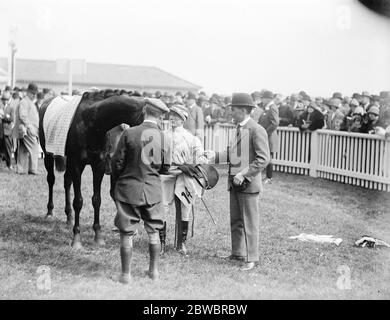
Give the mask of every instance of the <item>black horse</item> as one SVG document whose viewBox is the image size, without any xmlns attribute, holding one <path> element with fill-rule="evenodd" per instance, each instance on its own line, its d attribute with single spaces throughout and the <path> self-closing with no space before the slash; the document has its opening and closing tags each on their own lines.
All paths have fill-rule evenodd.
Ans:
<svg viewBox="0 0 390 320">
<path fill-rule="evenodd" d="M 74 219 L 72 248 L 82 248 L 79 224 L 79 218 L 83 203 L 83 198 L 81 192 L 81 177 L 86 165 L 90 165 L 93 173 L 93 192 L 92 203 L 94 210 L 94 219 L 93 228 L 95 232 L 94 242 L 98 245 L 103 245 L 104 241 L 102 236 L 99 218 L 101 202 L 101 185 L 106 167 L 106 156 L 107 150 L 106 146 L 107 132 L 111 129 L 123 123 L 134 126 L 143 122 L 143 108 L 145 104 L 144 99 L 132 95 L 132 92 L 127 92 L 123 90 L 106 90 L 94 92 L 85 92 L 82 97 L 74 115 L 67 137 L 65 148 L 65 154 L 66 160 L 54 156 L 46 152 L 43 125 L 43 118 L 48 107 L 53 99 L 45 101 L 40 110 L 40 123 L 39 134 L 41 146 L 45 154 L 44 163 L 47 173 L 47 180 L 49 188 L 49 197 L 47 207 L 47 218 L 53 217 L 53 186 L 55 181 L 54 164 L 58 171 L 65 171 L 64 177 L 65 199 L 65 211 L 67 218 L 67 223 L 70 227 L 73 223 L 70 195 L 70 188 L 73 183 L 74 191 L 73 209 L 75 214 Z"/>
</svg>

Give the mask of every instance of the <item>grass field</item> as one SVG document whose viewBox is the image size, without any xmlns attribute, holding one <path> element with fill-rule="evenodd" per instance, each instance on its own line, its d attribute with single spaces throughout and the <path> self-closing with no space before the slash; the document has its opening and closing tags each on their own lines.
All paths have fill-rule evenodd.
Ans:
<svg viewBox="0 0 390 320">
<path fill-rule="evenodd" d="M 190 255 L 186 258 L 173 251 L 174 211 L 168 221 L 168 252 L 160 262 L 160 281 L 152 282 L 143 275 L 148 265 L 147 236 L 142 227 L 134 242 L 135 250 L 132 265 L 133 283 L 128 287 L 115 282 L 120 270 L 119 248 L 119 235 L 114 231 L 115 206 L 108 195 L 109 185 L 108 177 L 103 178 L 101 219 L 107 245 L 98 249 L 93 246 L 93 209 L 90 200 L 92 196 L 92 172 L 88 167 L 83 176 L 83 188 L 84 206 L 82 211 L 81 226 L 84 251 L 73 251 L 70 246 L 72 231 L 66 227 L 64 209 L 63 178 L 58 174 L 54 192 L 55 218 L 51 221 L 45 221 L 47 195 L 46 174 L 40 162 L 40 176 L 21 176 L 8 172 L 4 167 L 0 167 L 0 299 L 252 299 L 390 299 L 390 248 L 354 248 L 353 243 L 365 233 L 390 242 L 390 193 L 377 192 L 310 177 L 282 174 L 275 174 L 274 184 L 267 186 L 260 200 L 260 264 L 253 270 L 246 273 L 239 272 L 239 265 L 218 259 L 217 255 L 230 253 L 230 239 L 228 197 L 226 189 L 226 175 L 222 173 L 219 184 L 212 190 L 205 193 L 205 200 L 218 223 L 217 227 L 213 225 L 201 202 L 197 201 L 195 219 L 195 235 L 188 242 Z M 341 245 L 301 242 L 287 237 L 302 233 L 333 234 L 343 239 Z M 51 290 L 42 290 L 40 266 L 50 267 Z M 350 271 L 350 289 L 342 289 L 338 284 L 342 276 L 342 267 Z"/>
</svg>

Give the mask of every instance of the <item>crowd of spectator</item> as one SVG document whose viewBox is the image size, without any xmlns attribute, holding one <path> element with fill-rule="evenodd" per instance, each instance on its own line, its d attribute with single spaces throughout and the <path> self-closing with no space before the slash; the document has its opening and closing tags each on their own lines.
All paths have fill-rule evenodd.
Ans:
<svg viewBox="0 0 390 320">
<path fill-rule="evenodd" d="M 251 117 L 261 124 L 269 117 L 271 105 L 272 115 L 269 121 L 274 129 L 279 126 L 296 127 L 303 131 L 313 131 L 319 129 L 326 129 L 359 133 L 374 134 L 390 137 L 390 91 L 383 91 L 376 95 L 365 91 L 348 96 L 336 91 L 330 98 L 310 96 L 304 91 L 286 96 L 266 90 L 262 90 L 251 93 L 255 107 L 252 111 Z M 197 94 L 190 92 L 184 93 L 179 91 L 174 94 L 159 92 L 142 92 L 134 91 L 133 94 L 138 96 L 160 98 L 169 108 L 178 104 L 184 105 L 188 109 L 189 115 L 184 127 L 204 141 L 204 127 L 213 127 L 218 124 L 231 123 L 232 119 L 230 104 L 232 97 L 215 94 L 208 96 L 202 91 Z M 17 87 L 13 88 L 6 86 L 0 93 L 1 97 L 0 106 L 0 159 L 3 158 L 10 167 L 8 151 L 11 137 L 15 143 L 19 135 L 18 128 L 11 128 L 9 117 L 15 118 L 15 112 L 20 101 L 26 97 L 27 89 Z M 45 88 L 36 94 L 34 102 L 38 111 L 43 101 L 57 94 L 52 90 Z M 60 95 L 67 95 L 67 92 L 61 92 Z M 11 147 L 14 152 L 16 143 Z M 81 94 L 75 90 L 73 94 Z"/>
<path fill-rule="evenodd" d="M 264 90 L 251 93 L 255 106 L 250 117 L 259 122 L 262 115 L 266 110 L 271 99 L 277 107 L 278 119 L 277 126 L 283 126 L 296 127 L 303 131 L 313 131 L 319 129 L 325 129 L 361 133 L 385 135 L 389 136 L 390 114 L 390 91 L 383 91 L 378 94 L 371 94 L 366 91 L 355 93 L 351 96 L 343 95 L 339 92 L 335 92 L 330 98 L 320 97 L 311 97 L 304 91 L 284 97 L 280 94 L 275 94 L 268 90 Z M 213 126 L 218 123 L 231 123 L 230 97 L 222 96 L 214 93 L 209 98 L 203 91 L 196 95 L 190 92 L 185 95 L 179 92 L 174 95 L 157 91 L 154 95 L 144 92 L 143 95 L 159 98 L 170 107 L 177 103 L 186 104 L 188 108 L 195 103 L 198 108 L 192 119 L 199 118 L 200 110 L 203 115 L 201 122 L 205 126 Z"/>
</svg>

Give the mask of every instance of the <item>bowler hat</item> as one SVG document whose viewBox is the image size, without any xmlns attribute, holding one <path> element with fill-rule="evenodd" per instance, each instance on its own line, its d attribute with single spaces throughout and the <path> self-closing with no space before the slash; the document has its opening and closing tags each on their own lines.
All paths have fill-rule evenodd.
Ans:
<svg viewBox="0 0 390 320">
<path fill-rule="evenodd" d="M 332 98 L 337 98 L 341 100 L 343 99 L 342 93 L 338 92 L 334 92 Z"/>
<path fill-rule="evenodd" d="M 265 91 L 262 96 L 262 98 L 272 99 L 274 98 L 274 94 L 270 91 Z"/>
<path fill-rule="evenodd" d="M 215 97 L 211 97 L 209 101 L 210 104 L 215 104 L 219 105 L 219 102 L 217 98 Z"/>
<path fill-rule="evenodd" d="M 188 92 L 187 97 L 187 99 L 192 99 L 196 100 L 196 97 L 194 93 L 192 92 Z"/>
<path fill-rule="evenodd" d="M 252 97 L 249 94 L 245 93 L 233 93 L 231 104 L 232 107 L 255 107 Z"/>
<path fill-rule="evenodd" d="M 332 99 L 328 100 L 327 105 L 331 107 L 334 107 L 339 108 L 340 106 L 340 100 L 337 98 L 330 98 Z"/>
<path fill-rule="evenodd" d="M 352 98 L 355 99 L 359 100 L 361 96 L 359 93 L 353 93 Z"/>
<path fill-rule="evenodd" d="M 20 88 L 18 87 L 14 87 L 13 91 L 15 91 L 19 92 L 20 90 Z"/>
<path fill-rule="evenodd" d="M 4 91 L 11 91 L 11 87 L 8 85 L 6 86 L 5 87 Z"/>
<path fill-rule="evenodd" d="M 219 175 L 217 170 L 211 165 L 205 164 L 200 164 L 195 166 L 195 170 L 199 173 L 198 174 L 195 178 L 201 187 L 206 190 L 212 189 L 217 183 L 219 179 Z"/>
<path fill-rule="evenodd" d="M 371 96 L 368 91 L 363 91 L 361 95 L 361 96 L 365 97 L 363 96 L 370 98 L 371 98 Z"/>
<path fill-rule="evenodd" d="M 390 91 L 381 91 L 379 96 L 380 96 L 381 99 L 386 99 L 390 98 Z"/>
<path fill-rule="evenodd" d="M 32 83 L 30 83 L 27 88 L 27 91 L 33 94 L 37 94 L 38 90 L 38 88 L 36 84 Z"/>
<path fill-rule="evenodd" d="M 9 100 L 11 97 L 11 95 L 9 91 L 4 91 L 1 99 L 4 100 Z"/>
</svg>

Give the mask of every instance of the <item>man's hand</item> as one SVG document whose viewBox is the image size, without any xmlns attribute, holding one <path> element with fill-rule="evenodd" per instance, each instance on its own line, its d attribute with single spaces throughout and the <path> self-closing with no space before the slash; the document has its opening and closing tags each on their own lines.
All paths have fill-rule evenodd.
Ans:
<svg viewBox="0 0 390 320">
<path fill-rule="evenodd" d="M 206 157 L 209 160 L 215 159 L 215 157 L 216 153 L 214 151 L 210 150 L 205 150 L 202 155 Z"/>
<path fill-rule="evenodd" d="M 239 173 L 233 177 L 233 183 L 235 186 L 239 186 L 243 183 L 245 178 L 244 177 L 241 173 Z"/>
</svg>

